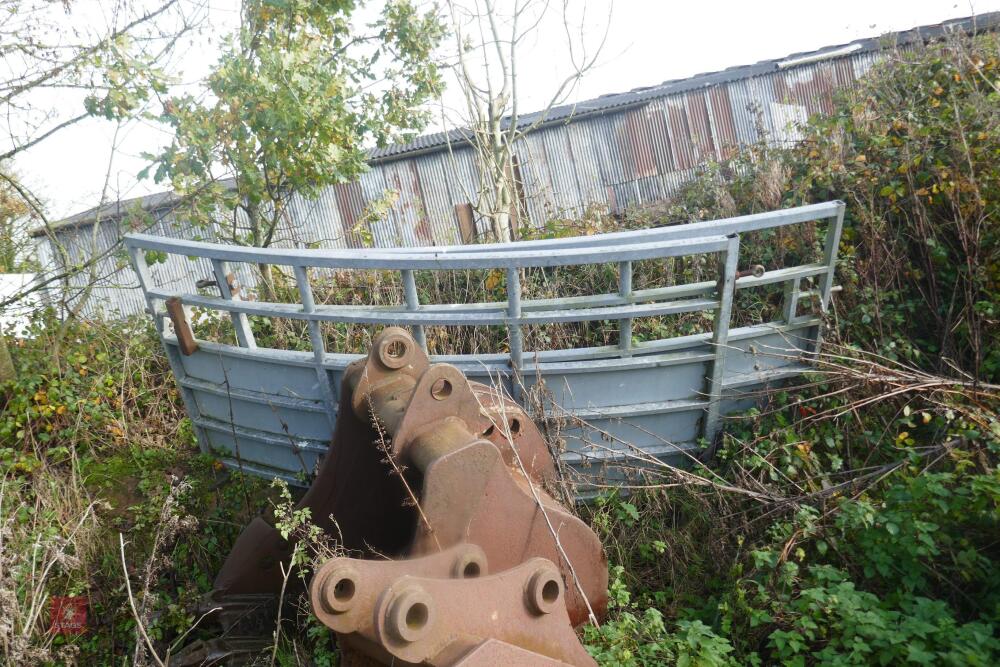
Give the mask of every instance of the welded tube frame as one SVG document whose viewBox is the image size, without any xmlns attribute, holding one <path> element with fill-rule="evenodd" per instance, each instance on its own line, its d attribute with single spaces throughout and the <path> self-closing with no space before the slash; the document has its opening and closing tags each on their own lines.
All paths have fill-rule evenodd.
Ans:
<svg viewBox="0 0 1000 667">
<path fill-rule="evenodd" d="M 444 355 L 434 359 L 496 367 L 502 357 L 515 376 L 514 389 L 518 391 L 522 372 L 559 372 L 564 359 L 573 372 L 596 371 L 626 360 L 669 351 L 684 338 L 686 349 L 702 338 L 713 355 L 705 381 L 705 413 L 700 430 L 708 440 L 718 431 L 729 323 L 736 291 L 771 284 L 783 284 L 785 297 L 779 320 L 759 326 L 810 332 L 814 352 L 818 344 L 820 319 L 813 315 L 797 315 L 799 300 L 816 297 L 821 313 L 828 311 L 835 280 L 834 271 L 844 219 L 844 203 L 836 201 L 765 213 L 681 225 L 565 239 L 526 241 L 487 245 L 420 248 L 327 250 L 239 247 L 128 233 L 124 241 L 151 313 L 181 385 L 181 394 L 201 442 L 207 443 L 206 429 L 216 430 L 220 425 L 200 417 L 195 379 L 184 378 L 181 354 L 165 324 L 164 300 L 177 296 L 185 304 L 229 314 L 237 335 L 237 349 L 282 363 L 292 363 L 281 350 L 257 349 L 249 323 L 249 316 L 288 318 L 307 321 L 312 351 L 310 364 L 315 370 L 326 412 L 335 420 L 337 368 L 345 355 L 325 350 L 321 322 L 411 326 L 420 345 L 427 349 L 423 326 L 503 325 L 509 332 L 508 354 Z M 740 234 L 815 221 L 827 221 L 821 261 L 769 270 L 762 276 L 738 276 Z M 314 302 L 309 269 L 391 270 L 400 272 L 405 301 L 400 306 L 328 305 Z M 615 293 L 552 299 L 523 299 L 521 277 L 524 268 L 617 263 L 618 287 Z M 507 301 L 464 304 L 420 304 L 414 272 L 465 269 L 503 270 L 507 278 Z M 524 348 L 523 327 L 527 325 L 616 319 L 620 333 L 617 345 L 529 353 Z M 722 260 L 722 290 L 714 280 L 635 291 L 633 283 L 634 262 L 692 255 L 715 254 Z M 290 266 L 295 274 L 301 304 L 248 301 L 232 293 L 228 280 L 231 262 Z M 217 297 L 157 286 L 145 258 L 147 250 L 176 255 L 210 260 L 220 291 Z M 632 342 L 633 318 L 700 311 L 715 311 L 714 327 L 709 334 Z M 628 405 L 612 411 L 623 420 L 629 419 Z M 244 430 L 236 423 L 228 431 L 243 438 Z M 320 451 L 322 444 L 305 442 L 305 449 Z M 806 279 L 817 281 L 814 288 L 801 289 Z M 280 436 L 265 439 L 283 447 Z M 202 347 L 207 351 L 220 345 L 207 342 Z"/>
</svg>

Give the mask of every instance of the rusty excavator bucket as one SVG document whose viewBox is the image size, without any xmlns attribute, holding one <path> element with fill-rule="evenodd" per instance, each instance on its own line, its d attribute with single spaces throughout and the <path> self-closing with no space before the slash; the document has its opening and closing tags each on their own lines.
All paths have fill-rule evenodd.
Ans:
<svg viewBox="0 0 1000 667">
<path fill-rule="evenodd" d="M 336 634 L 345 665 L 594 665 L 573 628 L 605 614 L 607 599 L 607 562 L 596 533 L 553 497 L 557 469 L 539 430 L 521 407 L 487 386 L 470 381 L 451 364 L 432 364 L 410 335 L 400 328 L 387 328 L 377 336 L 368 357 L 349 366 L 345 375 L 333 442 L 313 484 L 299 503 L 348 556 L 330 558 L 316 570 L 308 590 L 314 614 Z M 221 639 L 194 644 L 173 665 L 234 663 L 270 639 L 291 545 L 266 519 L 258 517 L 243 531 L 217 578 L 211 600 L 224 631 Z"/>
</svg>

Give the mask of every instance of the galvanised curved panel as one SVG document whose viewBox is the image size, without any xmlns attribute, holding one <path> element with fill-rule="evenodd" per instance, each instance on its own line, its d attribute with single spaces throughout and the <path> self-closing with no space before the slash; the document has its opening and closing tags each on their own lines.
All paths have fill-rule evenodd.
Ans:
<svg viewBox="0 0 1000 667">
<path fill-rule="evenodd" d="M 471 379 L 498 386 L 519 400 L 531 397 L 563 462 L 577 472 L 584 492 L 606 483 L 636 483 L 632 469 L 655 466 L 658 460 L 681 466 L 690 461 L 713 439 L 727 414 L 753 406 L 765 387 L 808 370 L 809 357 L 818 347 L 822 315 L 829 301 L 845 205 L 834 202 L 730 219 L 586 237 L 478 246 L 365 250 L 321 250 L 261 249 L 200 243 L 142 235 L 128 235 L 125 241 L 203 450 L 215 452 L 228 466 L 304 484 L 326 451 L 337 417 L 338 393 L 346 366 L 362 355 L 327 353 L 319 326 L 323 321 L 412 326 L 421 341 L 423 325 L 503 324 L 507 329 L 509 352 L 431 357 L 455 365 Z M 822 258 L 818 262 L 754 272 L 738 270 L 740 233 L 828 220 Z M 397 307 L 316 305 L 308 268 L 400 270 L 407 304 Z M 619 292 L 564 299 L 522 300 L 518 281 L 523 267 L 595 264 L 619 264 Z M 507 271 L 507 302 L 459 304 L 418 303 L 413 270 L 503 269 Z M 617 320 L 623 334 L 619 346 L 523 351 L 523 326 L 540 323 L 596 320 Z M 632 290 L 632 262 L 640 259 L 682 257 L 697 253 L 719 255 L 719 280 Z M 228 281 L 232 262 L 269 263 L 293 267 L 299 289 L 300 303 L 246 302 Z M 213 266 L 221 297 L 208 297 L 186 290 L 171 291 L 154 285 L 144 256 L 149 250 L 196 258 Z M 633 343 L 629 334 L 633 317 L 701 310 L 714 313 L 712 332 Z M 735 291 L 775 284 L 785 286 L 782 319 L 730 329 Z M 258 347 L 247 315 L 306 320 L 313 350 L 295 351 Z M 187 340 L 188 324 L 169 315 L 167 305 L 176 316 L 182 304 L 230 314 L 237 344 Z M 799 301 L 815 298 L 820 313 L 799 316 Z M 816 280 L 815 289 L 802 289 L 805 280 Z"/>
</svg>

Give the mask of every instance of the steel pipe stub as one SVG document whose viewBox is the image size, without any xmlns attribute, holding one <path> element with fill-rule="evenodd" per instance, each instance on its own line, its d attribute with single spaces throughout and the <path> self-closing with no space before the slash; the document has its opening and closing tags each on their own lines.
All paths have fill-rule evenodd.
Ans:
<svg viewBox="0 0 1000 667">
<path fill-rule="evenodd" d="M 386 627 L 395 638 L 403 642 L 410 643 L 418 641 L 427 635 L 433 627 L 435 616 L 433 601 L 431 597 L 421 586 L 411 585 L 395 593 L 388 607 L 385 619 Z"/>
<path fill-rule="evenodd" d="M 559 571 L 549 566 L 542 566 L 531 575 L 526 586 L 526 600 L 529 610 L 536 614 L 548 614 L 558 609 L 561 602 L 564 588 Z"/>
<path fill-rule="evenodd" d="M 475 545 L 468 545 L 467 549 L 455 559 L 451 573 L 452 577 L 458 579 L 470 579 L 488 575 L 487 559 L 484 551 L 479 547 Z"/>
<path fill-rule="evenodd" d="M 321 574 L 323 578 L 318 589 L 322 591 L 320 601 L 325 611 L 331 614 L 339 614 L 348 611 L 351 607 L 357 595 L 359 584 L 359 575 L 355 568 L 346 563 Z"/>
<path fill-rule="evenodd" d="M 413 350 L 412 339 L 404 333 L 394 331 L 382 337 L 377 346 L 377 354 L 379 362 L 387 368 L 393 370 L 401 368 L 410 363 Z"/>
</svg>

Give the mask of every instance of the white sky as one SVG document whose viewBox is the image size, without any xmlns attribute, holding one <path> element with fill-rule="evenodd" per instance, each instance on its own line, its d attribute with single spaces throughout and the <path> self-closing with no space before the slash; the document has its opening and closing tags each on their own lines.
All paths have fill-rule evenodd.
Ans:
<svg viewBox="0 0 1000 667">
<path fill-rule="evenodd" d="M 1000 0 L 976 0 L 972 2 L 949 0 L 756 0 L 618 0 L 614 3 L 608 39 L 598 67 L 591 71 L 572 97 L 578 100 L 772 58 L 977 13 L 1000 10 Z M 22 154 L 15 163 L 19 172 L 48 203 L 53 220 L 97 204 L 108 173 L 111 199 L 134 197 L 164 189 L 151 181 L 138 182 L 136 175 L 146 164 L 139 153 L 154 152 L 170 138 L 163 130 L 148 123 L 136 123 L 118 129 L 118 148 L 109 171 L 108 164 L 116 127 L 107 121 L 87 120 Z M 559 23 L 547 22 L 527 47 L 520 78 L 523 111 L 532 111 L 546 103 L 553 89 L 565 74 L 565 41 Z M 196 80 L 216 58 L 211 46 L 197 40 L 186 53 L 184 81 Z M 595 41 L 603 31 L 609 0 L 588 0 L 587 32 Z M 234 19 L 237 2 L 212 2 L 212 19 L 215 35 Z M 576 11 L 584 0 L 569 0 Z M 452 93 L 445 100 L 453 105 L 457 101 Z"/>
</svg>

